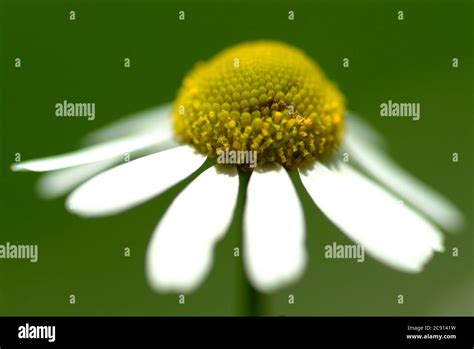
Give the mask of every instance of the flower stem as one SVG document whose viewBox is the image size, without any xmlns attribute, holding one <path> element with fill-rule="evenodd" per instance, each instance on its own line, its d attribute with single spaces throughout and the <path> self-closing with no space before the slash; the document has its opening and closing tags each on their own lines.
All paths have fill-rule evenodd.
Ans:
<svg viewBox="0 0 474 349">
<path fill-rule="evenodd" d="M 264 302 L 264 298 L 265 296 L 257 291 L 246 281 L 247 295 L 246 294 L 247 302 L 247 315 L 250 316 L 263 316 L 265 312 Z"/>
<path fill-rule="evenodd" d="M 243 314 L 247 316 L 263 316 L 265 313 L 264 304 L 265 296 L 253 288 L 248 279 L 243 267 L 243 262 L 240 267 L 240 276 L 242 284 L 242 302 Z M 240 246 L 243 246 L 243 230 L 242 228 L 243 214 L 246 198 L 246 191 L 250 176 L 248 172 L 239 171 L 239 178 L 240 182 L 239 193 L 239 198 L 243 199 L 239 201 L 235 214 L 240 238 Z"/>
</svg>

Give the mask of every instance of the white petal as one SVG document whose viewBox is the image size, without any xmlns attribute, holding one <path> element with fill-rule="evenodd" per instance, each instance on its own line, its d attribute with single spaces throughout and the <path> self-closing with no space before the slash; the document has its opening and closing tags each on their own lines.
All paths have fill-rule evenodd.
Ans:
<svg viewBox="0 0 474 349">
<path fill-rule="evenodd" d="M 190 175 L 202 165 L 206 157 L 197 153 L 188 145 L 176 148 L 143 157 L 125 164 L 116 167 L 100 174 L 78 187 L 67 199 L 66 206 L 72 212 L 84 216 L 99 216 L 115 214 L 144 202 L 161 193 Z"/>
<path fill-rule="evenodd" d="M 49 171 L 87 164 L 109 159 L 157 144 L 161 141 L 154 133 L 140 135 L 124 138 L 92 146 L 76 151 L 65 154 L 17 163 L 12 165 L 12 171 L 31 171 L 40 172 Z"/>
<path fill-rule="evenodd" d="M 214 246 L 225 234 L 233 218 L 233 214 L 237 201 L 239 182 L 237 171 L 234 167 L 225 169 L 219 169 L 213 166 L 204 172 L 187 187 L 180 194 L 173 202 L 158 225 L 149 243 L 146 262 L 147 277 L 153 288 L 159 291 L 170 292 L 192 292 L 202 283 L 212 266 Z"/>
<path fill-rule="evenodd" d="M 41 176 L 37 184 L 37 190 L 39 195 L 45 199 L 52 199 L 64 195 L 82 183 L 99 173 L 115 166 L 124 161 L 124 155 L 119 155 L 117 157 L 96 162 L 57 170 L 48 172 Z M 139 157 L 179 146 L 179 144 L 172 140 L 148 147 L 134 152 L 130 152 L 130 157 Z"/>
<path fill-rule="evenodd" d="M 172 120 L 171 116 L 172 110 L 172 103 L 168 103 L 152 108 L 148 109 L 132 114 L 88 134 L 85 138 L 85 143 L 94 143 L 107 141 L 118 138 L 126 137 L 132 134 L 148 133 L 149 132 L 157 134 L 159 138 L 168 138 L 172 136 Z"/>
<path fill-rule="evenodd" d="M 463 226 L 464 222 L 463 214 L 451 203 L 445 198 L 405 171 L 392 160 L 370 144 L 366 142 L 364 134 L 359 134 L 357 129 L 351 129 L 349 125 L 345 140 L 345 147 L 350 155 L 362 168 L 400 196 L 407 200 L 436 223 L 445 229 L 451 231 L 457 230 Z"/>
<path fill-rule="evenodd" d="M 354 134 L 358 135 L 360 139 L 363 139 L 367 143 L 378 147 L 383 149 L 387 146 L 382 136 L 367 122 L 356 114 L 352 112 L 348 112 L 345 119 L 347 126 L 347 132 L 345 136 L 349 137 Z"/>
<path fill-rule="evenodd" d="M 303 273 L 307 258 L 305 246 L 305 226 L 302 208 L 292 182 L 285 169 L 277 164 L 254 170 L 250 178 L 247 190 L 247 197 L 244 215 L 244 261 L 248 277 L 255 288 L 263 292 L 269 292 L 295 281 Z"/>
<path fill-rule="evenodd" d="M 105 160 L 89 164 L 67 168 L 49 172 L 41 176 L 37 184 L 37 191 L 42 198 L 49 199 L 56 198 L 69 192 L 83 182 L 97 174 L 119 163 L 120 159 L 116 158 L 113 159 Z"/>
<path fill-rule="evenodd" d="M 403 271 L 412 272 L 418 272 L 431 257 L 434 250 L 443 251 L 442 235 L 437 229 L 414 211 L 400 203 L 398 199 L 342 162 L 330 169 L 317 162 L 312 169 L 300 170 L 300 176 L 305 187 L 314 201 L 329 219 L 344 232 L 355 242 L 364 246 L 365 250 L 378 260 Z"/>
</svg>

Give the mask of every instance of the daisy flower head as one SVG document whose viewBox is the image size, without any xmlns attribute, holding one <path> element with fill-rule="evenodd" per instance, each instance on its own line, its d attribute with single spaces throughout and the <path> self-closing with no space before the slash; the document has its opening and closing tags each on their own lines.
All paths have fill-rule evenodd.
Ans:
<svg viewBox="0 0 474 349">
<path fill-rule="evenodd" d="M 363 246 L 372 257 L 391 267 L 404 272 L 420 272 L 435 252 L 444 251 L 442 230 L 453 231 L 463 225 L 463 216 L 449 201 L 407 173 L 384 153 L 381 137 L 364 122 L 346 109 L 344 95 L 324 74 L 316 63 L 301 50 L 281 42 L 259 41 L 236 45 L 199 64 L 186 76 L 175 101 L 115 123 L 88 136 L 86 147 L 72 153 L 12 164 L 13 170 L 49 172 L 41 178 L 38 186 L 41 196 L 53 197 L 68 193 L 66 208 L 73 213 L 87 218 L 117 214 L 152 199 L 199 170 L 199 174 L 174 200 L 158 223 L 149 243 L 146 260 L 146 274 L 151 287 L 162 292 L 192 292 L 201 285 L 212 267 L 214 246 L 224 236 L 232 221 L 239 193 L 239 170 L 251 176 L 246 189 L 243 223 L 243 262 L 249 282 L 260 292 L 270 292 L 296 281 L 303 274 L 308 257 L 305 244 L 305 225 L 302 206 L 288 171 L 296 172 L 309 195 L 323 214 L 354 242 Z M 131 154 L 137 159 L 121 164 L 123 153 Z M 203 166 L 207 158 L 215 159 L 212 167 Z M 399 205 L 400 200 L 406 201 L 409 205 Z"/>
</svg>

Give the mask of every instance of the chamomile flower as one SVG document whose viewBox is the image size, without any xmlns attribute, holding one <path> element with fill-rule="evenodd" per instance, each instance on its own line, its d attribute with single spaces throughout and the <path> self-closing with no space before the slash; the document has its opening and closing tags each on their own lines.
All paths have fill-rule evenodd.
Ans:
<svg viewBox="0 0 474 349">
<path fill-rule="evenodd" d="M 72 190 L 65 203 L 70 212 L 86 217 L 96 217 L 117 214 L 154 198 L 200 169 L 207 158 L 215 158 L 225 150 L 256 152 L 258 166 L 254 168 L 244 163 L 211 166 L 200 173 L 175 199 L 157 225 L 149 244 L 146 261 L 147 278 L 154 289 L 161 291 L 192 292 L 203 282 L 212 266 L 214 246 L 225 234 L 233 218 L 239 191 L 239 171 L 250 172 L 245 205 L 243 231 L 243 260 L 247 276 L 253 286 L 263 292 L 270 292 L 295 281 L 303 274 L 307 260 L 303 209 L 287 170 L 297 171 L 305 188 L 320 210 L 353 241 L 362 245 L 372 257 L 396 269 L 407 272 L 419 272 L 435 252 L 443 251 L 442 229 L 455 230 L 463 224 L 463 216 L 451 203 L 400 168 L 384 153 L 381 138 L 361 120 L 346 110 L 344 97 L 335 85 L 327 79 L 315 62 L 299 49 L 277 42 L 252 42 L 231 47 L 208 61 L 198 64 L 186 77 L 174 103 L 151 110 L 95 132 L 86 139 L 95 143 L 72 153 L 13 164 L 14 171 L 51 172 L 40 180 L 39 189 L 43 196 L 58 196 Z M 120 165 L 124 153 L 133 153 L 137 159 Z M 343 155 L 350 155 L 351 162 L 342 161 Z M 402 199 L 410 205 L 399 205 Z"/>
</svg>

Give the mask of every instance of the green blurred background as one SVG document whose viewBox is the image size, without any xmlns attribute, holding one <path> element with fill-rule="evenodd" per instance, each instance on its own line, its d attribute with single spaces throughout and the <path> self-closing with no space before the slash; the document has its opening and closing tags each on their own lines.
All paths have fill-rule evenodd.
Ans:
<svg viewBox="0 0 474 349">
<path fill-rule="evenodd" d="M 302 48 L 320 64 L 330 78 L 338 83 L 347 98 L 350 109 L 356 111 L 385 136 L 393 157 L 414 174 L 451 199 L 466 215 L 468 224 L 463 233 L 446 237 L 447 252 L 436 255 L 422 274 L 410 275 L 395 271 L 367 257 L 365 263 L 324 259 L 324 245 L 334 243 L 346 244 L 351 242 L 322 215 L 300 187 L 307 223 L 308 268 L 301 281 L 272 295 L 258 297 L 260 313 L 274 315 L 472 315 L 474 306 L 472 216 L 473 210 L 472 169 L 473 69 L 472 60 L 473 26 L 472 1 L 166 1 L 1 1 L 1 140 L 0 243 L 39 244 L 39 261 L 0 260 L 0 315 L 246 315 L 249 310 L 249 293 L 240 259 L 233 256 L 233 248 L 240 245 L 242 202 L 231 230 L 217 246 L 214 267 L 208 279 L 198 291 L 187 296 L 185 305 L 179 305 L 177 295 L 155 294 L 147 285 L 144 272 L 144 254 L 152 232 L 167 206 L 184 185 L 179 185 L 158 198 L 118 216 L 87 220 L 73 216 L 65 211 L 63 199 L 44 201 L 38 198 L 34 190 L 38 175 L 9 172 L 15 153 L 20 152 L 24 160 L 76 149 L 83 135 L 120 117 L 173 99 L 184 75 L 199 60 L 206 59 L 227 46 L 247 40 L 264 39 L 281 40 Z M 64 100 L 96 102 L 96 120 L 56 118 L 53 105 Z M 406 118 L 383 119 L 379 115 L 379 104 L 388 100 L 421 103 L 421 120 L 416 122 Z M 131 69 L 122 68 L 124 57 L 131 57 Z M 178 21 L 178 10 L 186 10 L 186 21 Z M 342 68 L 343 57 L 350 57 L 350 68 Z M 460 257 L 451 257 L 452 247 L 459 247 Z M 124 247 L 131 247 L 131 258 L 123 257 Z M 22 59 L 21 69 L 13 67 L 16 56 Z M 76 21 L 69 21 L 69 10 L 76 10 Z M 403 305 L 396 304 L 399 293 L 406 297 Z M 452 68 L 453 57 L 459 58 L 459 69 Z M 453 151 L 459 153 L 460 162 L 451 161 Z M 404 10 L 404 21 L 397 21 L 398 10 Z M 76 295 L 76 305 L 69 304 L 69 294 Z M 295 305 L 288 304 L 288 294 L 295 295 Z M 295 21 L 288 21 L 289 10 L 295 11 Z"/>
</svg>

